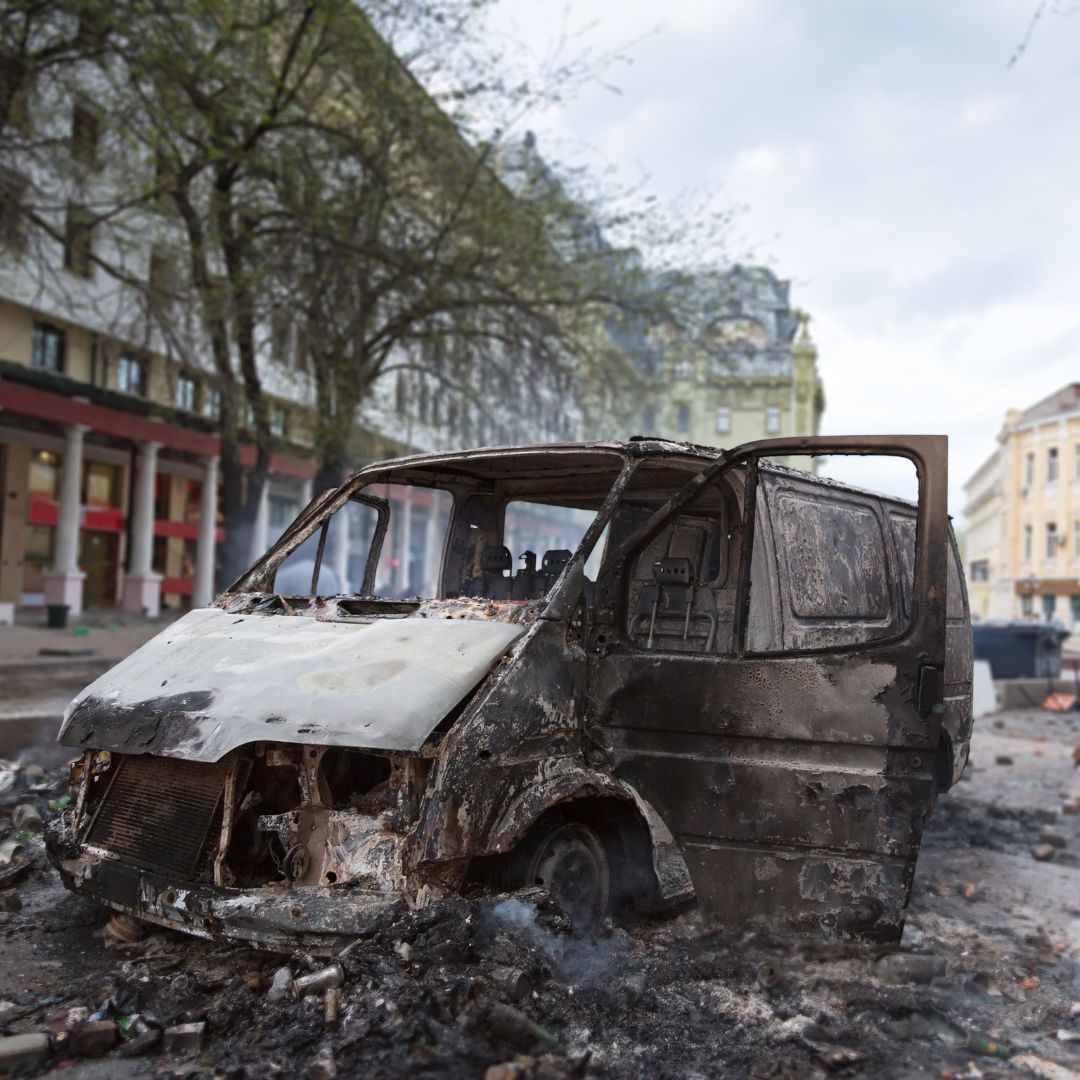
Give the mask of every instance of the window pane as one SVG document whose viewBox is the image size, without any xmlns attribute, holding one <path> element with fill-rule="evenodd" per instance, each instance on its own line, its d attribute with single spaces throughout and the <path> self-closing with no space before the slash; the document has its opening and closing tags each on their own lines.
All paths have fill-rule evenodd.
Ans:
<svg viewBox="0 0 1080 1080">
<path fill-rule="evenodd" d="M 377 518 L 376 510 L 358 503 L 348 503 L 334 514 L 329 520 L 316 591 L 317 595 L 332 595 L 357 591 L 362 584 L 364 567 L 374 534 Z M 288 595 L 305 596 L 310 594 L 313 574 L 321 535 L 318 531 L 287 557 L 277 569 L 274 587 L 276 592 Z"/>
<path fill-rule="evenodd" d="M 378 595 L 399 598 L 420 596 L 434 598 L 438 592 L 442 566 L 442 557 L 453 499 L 449 493 L 435 488 L 396 484 L 373 486 L 369 493 L 388 499 L 390 506 L 390 525 L 381 552 L 376 577 L 376 591 Z"/>
<path fill-rule="evenodd" d="M 504 576 L 509 592 L 504 596 L 492 596 L 497 599 L 539 599 L 546 595 L 581 542 L 582 538 L 595 517 L 596 512 L 549 504 L 516 500 L 507 504 L 504 517 L 503 542 L 510 556 L 509 565 Z M 482 583 L 475 582 L 465 592 L 489 597 L 493 591 Z"/>
<path fill-rule="evenodd" d="M 101 507 L 115 507 L 119 505 L 118 492 L 118 471 L 117 467 L 97 462 L 88 462 L 85 468 L 85 492 L 84 501 L 89 505 Z"/>
<path fill-rule="evenodd" d="M 897 456 L 873 455 L 854 459 L 839 455 L 829 458 L 791 457 L 789 464 L 802 466 L 801 470 L 762 462 L 757 493 L 748 634 L 750 651 L 767 652 L 848 646 L 890 637 L 902 632 L 911 617 L 914 575 L 918 480 L 914 464 Z M 864 483 L 857 486 L 846 478 L 849 472 L 861 473 Z M 811 471 L 815 468 L 833 482 L 824 483 Z"/>
</svg>

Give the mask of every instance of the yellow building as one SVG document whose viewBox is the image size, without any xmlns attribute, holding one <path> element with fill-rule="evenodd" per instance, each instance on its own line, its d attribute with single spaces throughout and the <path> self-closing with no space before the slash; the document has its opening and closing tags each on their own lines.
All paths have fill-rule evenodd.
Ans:
<svg viewBox="0 0 1080 1080">
<path fill-rule="evenodd" d="M 1009 410 L 998 438 L 999 447 L 965 485 L 965 515 L 968 521 L 967 566 L 973 613 L 989 618 L 1031 617 L 1057 620 L 1071 628 L 1080 627 L 1080 383 L 1071 383 L 1025 410 Z"/>
<path fill-rule="evenodd" d="M 686 330 L 669 322 L 654 327 L 610 327 L 608 343 L 582 365 L 582 392 L 585 434 L 592 438 L 623 438 L 638 433 L 727 448 L 764 438 L 819 434 L 826 395 L 817 362 L 818 352 L 808 330 L 809 319 L 790 304 L 790 284 L 763 267 L 736 266 L 725 273 L 699 278 L 700 297 L 698 317 L 701 324 Z"/>
</svg>

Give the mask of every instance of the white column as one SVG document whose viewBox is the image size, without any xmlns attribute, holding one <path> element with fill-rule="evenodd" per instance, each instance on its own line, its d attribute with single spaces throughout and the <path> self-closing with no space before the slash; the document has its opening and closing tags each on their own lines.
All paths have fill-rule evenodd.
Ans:
<svg viewBox="0 0 1080 1080">
<path fill-rule="evenodd" d="M 403 487 L 400 509 L 402 527 L 400 535 L 401 547 L 399 558 L 402 572 L 400 580 L 400 588 L 402 595 L 411 595 L 413 590 L 411 589 L 412 583 L 410 579 L 411 559 L 412 509 L 411 494 L 408 487 Z"/>
<path fill-rule="evenodd" d="M 79 615 L 82 609 L 84 573 L 78 567 L 79 538 L 82 512 L 81 499 L 81 488 L 84 434 L 90 429 L 83 425 L 75 424 L 67 427 L 55 540 L 53 569 L 45 575 L 45 596 L 47 604 L 67 604 L 71 615 Z"/>
<path fill-rule="evenodd" d="M 268 474 L 262 488 L 256 515 L 253 525 L 249 557 L 252 564 L 264 554 L 268 546 L 269 514 L 269 496 L 270 478 Z"/>
<path fill-rule="evenodd" d="M 132 518 L 131 547 L 128 571 L 125 576 L 122 606 L 125 611 L 141 613 L 155 619 L 160 613 L 161 576 L 152 570 L 153 557 L 156 466 L 159 443 L 147 442 L 140 445 Z"/>
<path fill-rule="evenodd" d="M 424 543 L 425 550 L 423 576 L 426 586 L 427 595 L 433 597 L 437 594 L 439 584 L 438 577 L 441 552 L 439 548 L 439 542 L 441 538 L 438 528 L 439 522 L 436 503 L 434 498 L 427 514 Z"/>
<path fill-rule="evenodd" d="M 351 520 L 349 506 L 347 504 L 334 514 L 330 521 L 328 541 L 329 550 L 326 554 L 328 562 L 334 573 L 339 591 L 344 592 L 352 591 L 349 580 L 349 558 L 351 547 Z M 321 583 L 319 587 L 319 592 L 327 592 L 327 586 Z"/>
<path fill-rule="evenodd" d="M 208 458 L 205 462 L 200 504 L 200 516 L 196 550 L 196 568 L 192 599 L 192 607 L 206 607 L 214 597 L 214 577 L 216 542 L 218 456 Z"/>
</svg>

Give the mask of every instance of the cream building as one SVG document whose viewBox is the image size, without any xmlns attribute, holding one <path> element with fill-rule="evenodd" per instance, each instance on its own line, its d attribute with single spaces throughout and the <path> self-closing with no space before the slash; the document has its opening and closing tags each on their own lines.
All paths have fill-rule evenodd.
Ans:
<svg viewBox="0 0 1080 1080">
<path fill-rule="evenodd" d="M 998 438 L 999 447 L 965 485 L 965 515 L 968 521 L 967 568 L 973 611 L 988 618 L 1030 617 L 1058 621 L 1071 628 L 1080 628 L 1080 383 L 1072 383 L 1024 410 L 1009 410 Z"/>
</svg>

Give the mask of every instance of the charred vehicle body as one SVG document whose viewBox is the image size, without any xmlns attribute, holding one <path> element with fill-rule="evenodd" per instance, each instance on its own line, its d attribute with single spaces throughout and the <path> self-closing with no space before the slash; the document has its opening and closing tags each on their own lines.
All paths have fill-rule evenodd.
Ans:
<svg viewBox="0 0 1080 1080">
<path fill-rule="evenodd" d="M 656 440 L 489 449 L 395 460 L 366 468 L 314 499 L 267 554 L 208 608 L 193 610 L 84 690 L 67 710 L 59 741 L 83 751 L 72 765 L 72 803 L 48 828 L 49 851 L 67 886 L 141 920 L 275 948 L 333 949 L 395 904 L 416 905 L 461 888 L 544 884 L 577 919 L 658 897 L 653 840 L 666 828 L 680 849 L 703 912 L 715 925 L 805 931 L 885 941 L 899 938 L 925 819 L 937 794 L 960 776 L 970 735 L 970 630 L 964 583 L 946 510 L 946 438 L 901 436 L 769 440 L 724 451 Z M 380 594 L 390 535 L 411 525 L 394 517 L 407 487 L 413 508 L 426 505 L 426 542 L 441 559 L 430 597 Z M 776 462 L 794 455 L 880 455 L 917 473 L 916 500 L 892 499 Z M 512 551 L 511 518 L 523 507 L 565 511 L 578 529 L 578 548 Z"/>
</svg>

